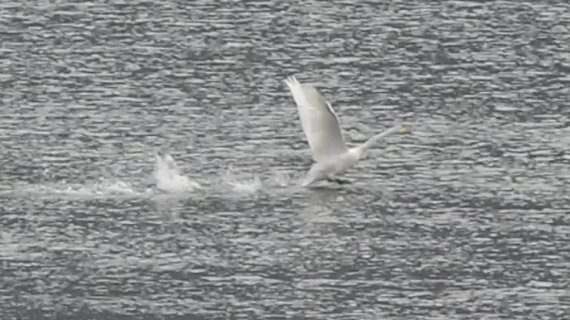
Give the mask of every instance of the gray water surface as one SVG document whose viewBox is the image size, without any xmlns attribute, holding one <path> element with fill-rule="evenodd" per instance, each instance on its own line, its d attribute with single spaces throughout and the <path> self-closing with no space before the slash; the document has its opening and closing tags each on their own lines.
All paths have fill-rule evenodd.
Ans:
<svg viewBox="0 0 570 320">
<path fill-rule="evenodd" d="M 567 1 L 202 1 L 133 1 L 4 1 L 0 2 L 0 316 L 4 319 L 566 319 L 570 316 L 570 5 Z M 353 184 L 305 190 L 297 184 L 312 164 L 293 101 L 283 80 L 294 73 L 300 81 L 315 84 L 339 114 L 347 141 L 355 144 L 401 120 L 412 127 L 413 135 L 390 137 L 344 176 Z M 163 194 L 149 187 L 155 149 L 168 149 L 186 174 L 205 188 L 180 195 Z"/>
</svg>

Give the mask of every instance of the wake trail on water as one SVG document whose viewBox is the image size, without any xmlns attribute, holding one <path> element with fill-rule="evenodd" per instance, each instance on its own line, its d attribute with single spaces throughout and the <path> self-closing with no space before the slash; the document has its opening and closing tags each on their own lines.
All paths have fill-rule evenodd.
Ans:
<svg viewBox="0 0 570 320">
<path fill-rule="evenodd" d="M 132 197 L 139 197 L 150 194 L 148 190 L 138 190 L 129 183 L 119 180 L 111 179 L 109 180 L 102 180 L 95 182 L 89 182 L 81 184 L 77 183 L 72 183 L 64 181 L 59 182 L 36 184 L 17 184 L 13 190 L 8 190 L 3 194 L 21 195 L 23 196 L 30 195 L 62 196 L 83 198 L 104 197 L 119 197 L 123 196 Z"/>
<path fill-rule="evenodd" d="M 150 183 L 142 183 L 138 181 L 126 181 L 122 179 L 110 178 L 103 178 L 92 182 L 76 183 L 67 181 L 34 183 L 17 183 L 7 190 L 0 191 L 0 195 L 26 196 L 39 195 L 58 197 L 85 198 L 149 198 L 166 195 L 177 196 L 203 196 L 207 194 L 227 194 L 241 196 L 256 194 L 277 188 L 285 188 L 298 185 L 298 181 L 290 173 L 274 170 L 268 174 L 262 175 L 237 169 L 232 166 L 228 167 L 225 171 L 217 176 L 203 179 L 192 179 L 182 173 L 176 162 L 170 154 L 155 152 L 155 158 L 154 169 L 151 175 Z"/>
</svg>

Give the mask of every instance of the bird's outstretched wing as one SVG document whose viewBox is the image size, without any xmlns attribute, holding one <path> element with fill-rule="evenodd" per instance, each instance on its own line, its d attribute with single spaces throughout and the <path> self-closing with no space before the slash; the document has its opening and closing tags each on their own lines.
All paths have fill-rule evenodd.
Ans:
<svg viewBox="0 0 570 320">
<path fill-rule="evenodd" d="M 343 137 L 338 118 L 331 106 L 313 86 L 299 83 L 295 77 L 291 76 L 285 80 L 297 105 L 302 127 L 307 139 L 312 152 L 313 158 L 317 162 L 324 162 L 348 151 Z"/>
</svg>

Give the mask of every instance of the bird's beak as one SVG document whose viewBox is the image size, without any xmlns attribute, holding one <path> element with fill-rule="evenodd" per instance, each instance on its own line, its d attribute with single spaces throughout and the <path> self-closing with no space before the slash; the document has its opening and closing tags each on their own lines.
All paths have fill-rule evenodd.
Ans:
<svg viewBox="0 0 570 320">
<path fill-rule="evenodd" d="M 406 126 L 402 126 L 398 129 L 398 133 L 401 134 L 411 134 L 411 132 L 412 132 L 410 128 Z"/>
</svg>

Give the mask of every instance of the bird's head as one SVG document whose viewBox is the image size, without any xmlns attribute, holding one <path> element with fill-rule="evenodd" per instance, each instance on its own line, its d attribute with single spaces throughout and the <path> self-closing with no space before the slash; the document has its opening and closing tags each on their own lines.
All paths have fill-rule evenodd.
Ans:
<svg viewBox="0 0 570 320">
<path fill-rule="evenodd" d="M 400 125 L 396 132 L 398 134 L 410 134 L 412 133 L 411 128 L 408 127 L 404 125 Z"/>
<path fill-rule="evenodd" d="M 349 153 L 354 160 L 354 161 L 358 161 L 366 156 L 368 150 L 373 144 L 387 136 L 393 134 L 411 134 L 411 129 L 405 125 L 399 124 L 382 133 L 375 136 L 371 138 L 366 142 L 358 146 L 349 149 Z"/>
</svg>

